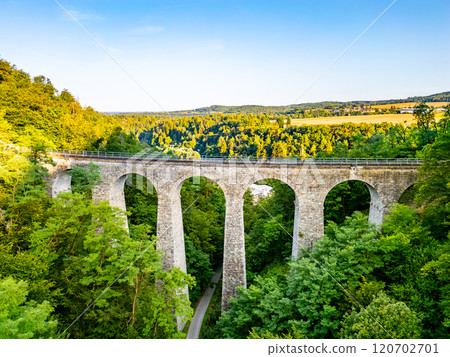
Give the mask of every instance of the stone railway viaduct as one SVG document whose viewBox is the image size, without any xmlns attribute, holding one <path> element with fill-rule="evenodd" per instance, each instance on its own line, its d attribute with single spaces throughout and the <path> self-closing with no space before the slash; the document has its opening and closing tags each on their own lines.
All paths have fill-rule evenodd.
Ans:
<svg viewBox="0 0 450 357">
<path fill-rule="evenodd" d="M 91 162 L 99 166 L 102 182 L 93 190 L 93 199 L 97 201 L 108 201 L 110 205 L 126 210 L 124 191 L 124 183 L 131 174 L 136 174 L 146 177 L 155 187 L 158 198 L 157 229 L 157 248 L 164 252 L 163 267 L 167 269 L 176 266 L 186 271 L 184 239 L 180 190 L 184 182 L 191 177 L 203 176 L 215 182 L 223 191 L 226 202 L 224 242 L 222 308 L 228 309 L 230 297 L 236 296 L 236 287 L 246 285 L 245 247 L 244 234 L 243 195 L 252 183 L 265 179 L 277 179 L 289 185 L 295 193 L 295 206 L 292 257 L 298 257 L 302 249 L 311 245 L 323 235 L 324 227 L 323 213 L 326 196 L 331 189 L 340 183 L 350 180 L 359 180 L 367 185 L 371 198 L 369 216 L 369 221 L 376 224 L 381 224 L 390 204 L 397 203 L 403 192 L 417 181 L 417 168 L 420 163 L 416 160 L 376 159 L 365 160 L 357 159 L 335 159 L 323 161 L 306 161 L 298 159 L 264 160 L 251 161 L 242 159 L 211 159 L 179 160 L 147 157 L 138 154 L 132 157 L 115 157 L 102 153 L 85 153 L 80 154 L 54 153 L 55 166 L 50 167 L 51 178 L 49 184 L 52 198 L 61 192 L 70 191 L 71 177 L 67 172 L 75 166 L 86 166 Z"/>
</svg>

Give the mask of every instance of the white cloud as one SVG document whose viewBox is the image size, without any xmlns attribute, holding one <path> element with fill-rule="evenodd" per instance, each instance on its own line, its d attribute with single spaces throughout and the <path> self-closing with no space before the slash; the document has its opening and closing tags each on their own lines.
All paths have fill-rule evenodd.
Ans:
<svg viewBox="0 0 450 357">
<path fill-rule="evenodd" d="M 142 35 L 159 33 L 164 31 L 164 28 L 160 26 L 151 26 L 147 25 L 149 26 L 145 26 L 137 28 L 131 30 L 130 33 L 137 35 Z"/>
<path fill-rule="evenodd" d="M 205 46 L 208 50 L 215 51 L 220 51 L 224 49 L 223 42 L 219 40 L 212 40 L 206 42 Z"/>
<path fill-rule="evenodd" d="M 78 21 L 101 21 L 105 20 L 105 16 L 90 13 L 86 13 L 73 9 L 67 11 Z M 64 18 L 72 20 L 66 13 Z"/>
</svg>

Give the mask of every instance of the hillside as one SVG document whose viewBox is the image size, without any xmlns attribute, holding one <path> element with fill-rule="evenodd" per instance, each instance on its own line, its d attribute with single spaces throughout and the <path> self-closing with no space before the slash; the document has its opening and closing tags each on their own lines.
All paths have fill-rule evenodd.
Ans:
<svg viewBox="0 0 450 357">
<path fill-rule="evenodd" d="M 388 107 L 400 103 L 416 103 L 420 102 L 439 103 L 439 105 L 450 102 L 450 91 L 439 93 L 423 96 L 418 96 L 401 99 L 391 99 L 372 101 L 374 100 L 359 100 L 343 102 L 337 101 L 327 101 L 278 106 L 249 105 L 235 106 L 215 105 L 189 110 L 172 111 L 168 113 L 175 116 L 180 116 L 203 115 L 220 113 L 227 114 L 236 114 L 240 113 L 257 114 L 270 114 L 274 115 L 287 114 L 291 114 L 300 110 L 308 110 L 321 109 L 335 107 L 351 107 L 355 105 L 376 108 L 382 106 Z M 163 112 L 154 113 L 150 112 L 141 113 L 139 114 L 159 115 L 168 114 Z M 128 112 L 120 114 L 134 114 Z"/>
<path fill-rule="evenodd" d="M 26 144 L 32 141 L 36 143 L 39 141 L 46 142 L 45 146 L 50 149 L 60 148 L 69 149 L 86 149 L 99 140 L 110 135 L 118 125 L 116 118 L 100 113 L 89 107 L 83 108 L 80 104 L 68 90 L 59 91 L 52 85 L 51 80 L 42 75 L 31 78 L 29 74 L 16 68 L 16 66 L 0 58 L 0 121 L 5 120 L 15 133 L 9 135 L 9 139 L 17 138 L 19 144 Z"/>
</svg>

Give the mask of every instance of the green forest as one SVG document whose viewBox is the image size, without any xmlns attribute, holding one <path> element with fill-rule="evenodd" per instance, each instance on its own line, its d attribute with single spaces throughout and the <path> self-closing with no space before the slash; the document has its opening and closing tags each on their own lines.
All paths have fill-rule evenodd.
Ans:
<svg viewBox="0 0 450 357">
<path fill-rule="evenodd" d="M 186 330 L 178 331 L 177 319 L 189 323 L 197 302 L 223 260 L 225 198 L 220 188 L 205 178 L 186 180 L 181 189 L 187 268 L 187 274 L 178 268 L 162 270 L 161 252 L 156 249 L 157 194 L 149 181 L 134 175 L 125 189 L 129 233 L 125 228 L 123 213 L 105 203 L 92 201 L 92 189 L 101 179 L 96 165 L 71 170 L 72 191 L 50 198 L 47 191 L 48 165 L 52 165 L 51 150 L 64 149 L 137 153 L 145 149 L 176 157 L 196 156 L 238 157 L 296 157 L 419 158 L 424 161 L 419 170 L 420 182 L 407 191 L 399 204 L 393 206 L 380 230 L 368 223 L 369 193 L 363 182 L 347 181 L 335 187 L 328 195 L 324 206 L 325 234 L 315 245 L 296 260 L 291 259 L 294 212 L 294 192 L 285 183 L 275 180 L 264 180 L 272 189 L 271 196 L 256 200 L 248 189 L 244 197 L 245 242 L 248 286 L 240 289 L 227 312 L 221 314 L 220 297 L 212 300 L 202 337 L 211 338 L 448 338 L 450 325 L 450 245 L 449 241 L 450 193 L 450 106 L 438 121 L 433 108 L 423 103 L 416 106 L 414 126 L 388 123 L 292 126 L 289 115 L 265 112 L 172 116 L 168 114 L 105 114 L 81 105 L 68 90 L 58 91 L 45 76 L 32 77 L 5 60 L 0 60 L 0 338 L 185 338 Z M 187 284 L 189 288 L 189 298 L 183 292 Z"/>
</svg>

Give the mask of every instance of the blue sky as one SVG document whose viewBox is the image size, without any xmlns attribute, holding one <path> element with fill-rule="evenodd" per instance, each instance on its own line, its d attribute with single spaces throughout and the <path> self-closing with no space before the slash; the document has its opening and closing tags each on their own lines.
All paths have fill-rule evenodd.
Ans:
<svg viewBox="0 0 450 357">
<path fill-rule="evenodd" d="M 53 0 L 0 0 L 0 57 L 33 75 L 46 75 L 59 90 L 66 88 L 85 105 L 101 111 L 154 111 L 188 109 L 216 104 L 233 105 L 253 104 L 278 105 L 315 101 L 400 98 L 450 91 L 450 0 L 399 0 L 316 82 L 318 77 L 359 34 L 391 4 L 393 0 L 277 0 L 205 1 L 147 0 L 58 0 L 98 42 L 102 44 L 114 59 L 110 58 Z"/>
</svg>

